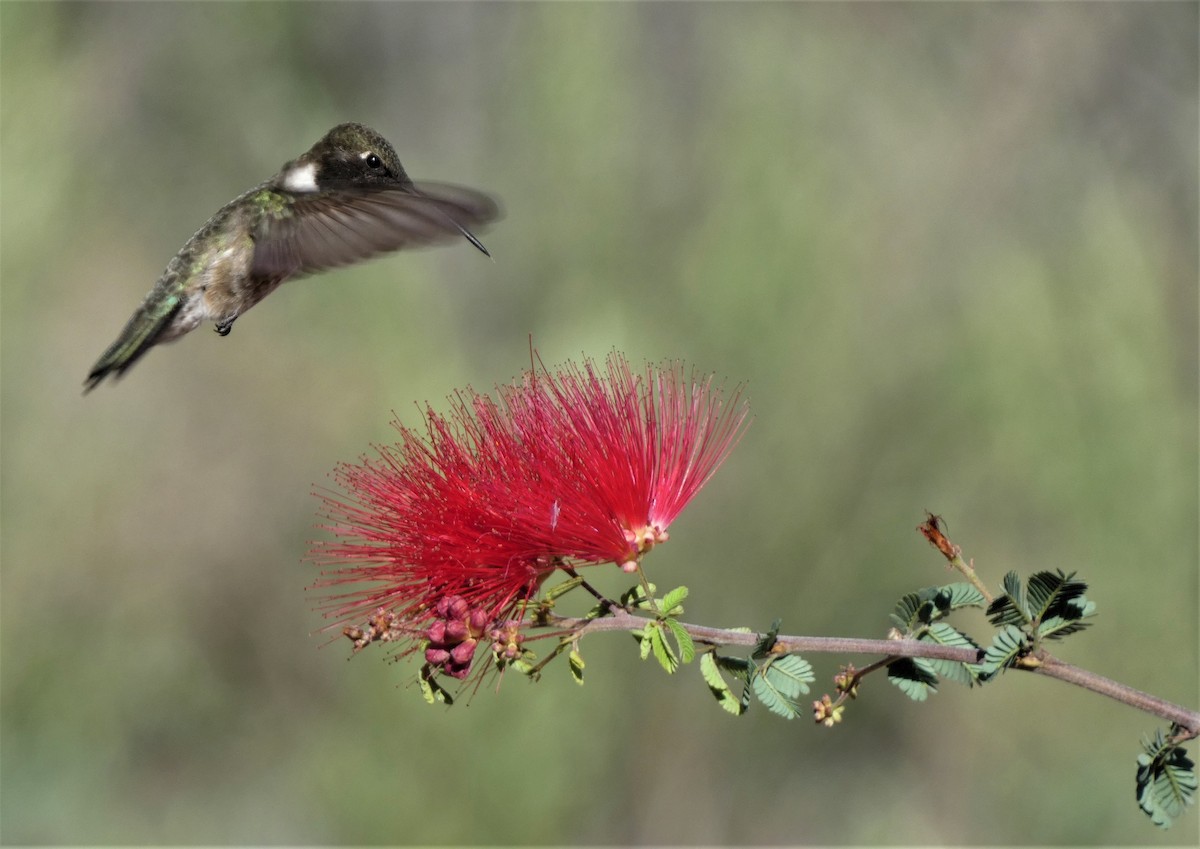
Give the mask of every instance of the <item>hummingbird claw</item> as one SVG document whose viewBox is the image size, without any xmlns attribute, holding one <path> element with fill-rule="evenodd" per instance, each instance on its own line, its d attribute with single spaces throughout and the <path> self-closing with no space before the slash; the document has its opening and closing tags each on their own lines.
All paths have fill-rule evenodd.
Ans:
<svg viewBox="0 0 1200 849">
<path fill-rule="evenodd" d="M 216 322 L 215 327 L 214 328 L 218 335 L 224 337 L 229 335 L 232 329 L 233 324 L 236 319 L 236 315 L 235 317 L 222 321 Z"/>
</svg>

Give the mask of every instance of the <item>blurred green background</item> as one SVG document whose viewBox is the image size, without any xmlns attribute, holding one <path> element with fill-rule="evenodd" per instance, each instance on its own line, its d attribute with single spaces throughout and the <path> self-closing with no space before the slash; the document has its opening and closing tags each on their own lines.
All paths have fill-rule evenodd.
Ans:
<svg viewBox="0 0 1200 849">
<path fill-rule="evenodd" d="M 452 710 L 427 707 L 407 683 L 416 666 L 324 643 L 304 560 L 328 471 L 391 437 L 391 411 L 416 424 L 416 403 L 509 380 L 529 363 L 529 335 L 547 364 L 620 349 L 633 361 L 673 357 L 749 387 L 756 420 L 739 448 L 645 564 L 656 582 L 690 585 L 689 621 L 763 627 L 779 615 L 788 633 L 882 637 L 899 594 L 952 578 L 913 528 L 933 509 L 993 586 L 1007 570 L 1079 569 L 1101 611 L 1094 629 L 1063 644 L 1064 658 L 1194 708 L 1199 700 L 1197 595 L 1197 4 L 28 4 L 0 4 L 2 207 L 2 840 L 7 843 L 1113 843 L 1196 845 L 1196 816 L 1161 834 L 1136 811 L 1133 760 L 1155 719 L 1052 681 L 1016 674 L 976 693 L 949 686 L 920 706 L 876 678 L 834 732 L 755 711 L 737 722 L 716 708 L 694 668 L 669 679 L 615 635 L 585 641 L 589 683 L 580 690 L 560 665 L 536 688 L 513 678 Z M 484 236 L 494 264 L 465 245 L 392 257 L 286 286 L 220 339 L 207 328 L 152 352 L 123 380 L 81 398 L 81 381 L 177 249 L 217 208 L 348 119 L 373 125 L 394 143 L 411 175 L 481 187 L 502 197 L 508 217 Z M 820 695 L 843 658 L 813 656 Z M 614 567 L 591 575 L 615 593 L 627 583 Z"/>
</svg>

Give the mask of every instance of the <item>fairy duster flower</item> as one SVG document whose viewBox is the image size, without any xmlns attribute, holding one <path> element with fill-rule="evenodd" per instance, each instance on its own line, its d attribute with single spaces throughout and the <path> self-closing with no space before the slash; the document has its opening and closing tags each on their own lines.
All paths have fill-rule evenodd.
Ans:
<svg viewBox="0 0 1200 849">
<path fill-rule="evenodd" d="M 376 448 L 377 457 L 339 466 L 333 475 L 342 492 L 324 493 L 326 527 L 337 539 L 314 544 L 313 557 L 327 568 L 317 586 L 327 588 L 362 585 L 327 597 L 326 613 L 344 622 L 386 615 L 390 625 L 375 638 L 409 640 L 409 651 L 424 647 L 427 664 L 454 677 L 465 677 L 478 643 L 512 647 L 513 629 L 543 581 L 560 567 L 612 562 L 632 572 L 649 549 L 667 539 L 669 525 L 710 478 L 743 433 L 749 410 L 738 389 L 727 399 L 710 378 L 689 377 L 681 364 L 649 365 L 638 374 L 615 352 L 601 369 L 591 360 L 552 371 L 538 364 L 491 397 L 468 389 L 453 396 L 448 415 L 426 408 L 423 433 L 397 423 L 399 443 Z"/>
</svg>

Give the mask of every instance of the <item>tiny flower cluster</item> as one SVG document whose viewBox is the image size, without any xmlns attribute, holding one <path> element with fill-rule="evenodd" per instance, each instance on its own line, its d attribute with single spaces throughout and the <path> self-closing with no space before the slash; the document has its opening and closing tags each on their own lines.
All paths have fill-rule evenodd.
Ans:
<svg viewBox="0 0 1200 849">
<path fill-rule="evenodd" d="M 324 494 L 326 528 L 338 539 L 315 544 L 312 556 L 328 568 L 317 586 L 366 585 L 328 598 L 327 614 L 345 621 L 389 613 L 389 640 L 407 634 L 411 650 L 423 646 L 428 666 L 458 679 L 467 676 L 479 642 L 490 638 L 495 656 L 511 659 L 521 646 L 515 629 L 543 581 L 559 567 L 611 562 L 633 572 L 646 552 L 668 538 L 667 528 L 715 471 L 743 433 L 749 411 L 738 390 L 728 402 L 708 379 L 687 378 L 681 365 L 651 366 L 636 376 L 622 357 L 613 353 L 602 370 L 590 361 L 550 371 L 539 365 L 492 397 L 467 390 L 452 397 L 448 416 L 426 409 L 424 434 L 397 423 L 401 442 L 377 449 L 378 458 L 340 466 L 333 475 L 345 494 Z M 364 640 L 361 625 L 346 629 Z"/>
</svg>

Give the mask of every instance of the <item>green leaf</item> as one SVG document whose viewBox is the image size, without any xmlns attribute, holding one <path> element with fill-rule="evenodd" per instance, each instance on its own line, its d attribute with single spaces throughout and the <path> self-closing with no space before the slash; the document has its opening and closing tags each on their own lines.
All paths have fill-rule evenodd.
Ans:
<svg viewBox="0 0 1200 849">
<path fill-rule="evenodd" d="M 929 665 L 931 671 L 938 676 L 945 679 L 961 685 L 971 687 L 979 682 L 980 674 L 974 664 L 966 664 L 949 660 L 925 658 L 925 662 Z"/>
<path fill-rule="evenodd" d="M 1138 805 L 1158 827 L 1166 829 L 1194 802 L 1198 784 L 1194 764 L 1187 755 L 1183 747 L 1165 737 L 1161 730 L 1157 730 L 1154 739 L 1143 741 L 1144 753 L 1137 758 L 1138 766 L 1136 781 Z"/>
<path fill-rule="evenodd" d="M 808 685 L 816 679 L 810 663 L 798 655 L 789 654 L 776 656 L 763 667 L 762 673 L 776 690 L 791 700 L 795 700 L 798 696 L 809 692 Z"/>
<path fill-rule="evenodd" d="M 897 628 L 906 634 L 911 634 L 920 623 L 919 612 L 922 606 L 922 598 L 918 592 L 910 592 L 901 597 L 896 603 L 894 611 L 889 617 Z"/>
<path fill-rule="evenodd" d="M 652 644 L 646 628 L 639 631 L 632 632 L 634 637 L 639 642 L 640 656 L 641 660 L 646 660 L 650 653 Z"/>
<path fill-rule="evenodd" d="M 615 603 L 598 600 L 585 614 L 583 618 L 588 621 L 608 616 L 613 614 L 613 608 Z"/>
<path fill-rule="evenodd" d="M 1002 585 L 1006 593 L 1020 609 L 1027 612 L 1023 596 L 1022 584 L 1019 575 L 1014 571 L 1009 571 L 1002 580 Z"/>
<path fill-rule="evenodd" d="M 720 671 L 715 655 L 715 649 L 711 649 L 701 655 L 699 667 L 702 676 L 711 689 L 724 691 L 729 689 Z"/>
<path fill-rule="evenodd" d="M 1060 639 L 1071 634 L 1079 632 L 1089 627 L 1092 623 L 1078 620 L 1084 617 L 1094 616 L 1095 607 L 1094 603 L 1088 602 L 1088 607 L 1080 613 L 1079 619 L 1066 619 L 1058 616 L 1052 617 L 1039 624 L 1036 635 L 1041 639 Z"/>
<path fill-rule="evenodd" d="M 1028 584 L 1028 600 L 1031 613 L 1034 618 L 1046 618 L 1057 613 L 1063 604 L 1073 599 L 1082 597 L 1087 588 L 1086 582 L 1072 580 L 1075 573 L 1065 574 L 1059 570 L 1055 573 L 1042 571 L 1031 575 Z"/>
<path fill-rule="evenodd" d="M 665 594 L 660 603 L 661 609 L 665 615 L 672 616 L 676 616 L 683 613 L 682 602 L 688 597 L 688 590 L 686 586 L 681 586 L 672 590 Z"/>
<path fill-rule="evenodd" d="M 980 647 L 970 638 L 945 622 L 932 623 L 921 639 L 925 641 L 934 642 L 941 645 L 976 649 Z"/>
<path fill-rule="evenodd" d="M 654 655 L 666 672 L 671 673 L 675 672 L 679 665 L 679 660 L 674 650 L 669 644 L 664 635 L 660 622 L 655 621 L 647 626 L 647 635 L 651 643 L 651 647 Z"/>
<path fill-rule="evenodd" d="M 543 593 L 543 601 L 553 601 L 559 597 L 581 585 L 585 579 L 581 577 L 577 576 L 563 581 Z"/>
<path fill-rule="evenodd" d="M 770 711 L 788 719 L 795 718 L 800 712 L 800 706 L 785 693 L 780 690 L 775 680 L 763 673 L 757 671 L 751 674 L 750 685 L 755 697 Z"/>
<path fill-rule="evenodd" d="M 890 618 L 894 625 L 907 635 L 911 636 L 922 631 L 925 626 L 942 618 L 955 609 L 970 606 L 982 607 L 985 601 L 983 595 L 970 584 L 960 582 L 940 587 L 928 587 L 905 595 L 898 601 Z"/>
<path fill-rule="evenodd" d="M 744 681 L 748 681 L 751 674 L 755 667 L 753 663 L 746 659 L 716 655 L 715 660 L 721 670 L 726 671 Z"/>
<path fill-rule="evenodd" d="M 1075 573 L 1065 574 L 1059 571 L 1055 573 L 1039 572 L 1031 577 L 1029 583 L 1029 598 L 1035 617 L 1039 622 L 1036 634 L 1039 639 L 1059 639 L 1082 630 L 1092 623 L 1081 621 L 1095 615 L 1096 605 L 1084 596 L 1087 586 L 1085 582 L 1073 580 Z"/>
<path fill-rule="evenodd" d="M 1005 594 L 994 599 L 987 609 L 986 613 L 991 623 L 997 627 L 1011 625 L 1027 626 L 1032 622 L 1032 617 L 1026 605 L 1019 576 L 1014 572 L 1010 571 L 1003 579 Z"/>
<path fill-rule="evenodd" d="M 900 658 L 887 665 L 888 680 L 914 701 L 925 701 L 930 693 L 936 693 L 938 678 L 926 660 L 919 658 Z"/>
<path fill-rule="evenodd" d="M 418 677 L 419 684 L 424 700 L 431 705 L 439 701 L 449 706 L 455 702 L 451 693 L 442 686 L 429 666 L 423 666 Z"/>
<path fill-rule="evenodd" d="M 979 664 L 979 670 L 981 674 L 989 676 L 1005 668 L 1011 667 L 1026 647 L 1025 637 L 1022 631 L 1014 625 L 1007 625 L 995 635 L 992 643 L 985 652 L 984 658 Z"/>
<path fill-rule="evenodd" d="M 628 609 L 651 610 L 654 606 L 653 601 L 646 596 L 644 588 L 639 584 L 633 586 L 620 596 L 620 601 L 622 606 Z M 656 591 L 655 585 L 651 583 L 648 586 L 651 593 Z"/>
<path fill-rule="evenodd" d="M 531 652 L 526 652 L 527 657 L 523 656 L 514 660 L 509 663 L 509 667 L 520 673 L 531 677 L 536 675 L 536 665 L 530 660 L 536 656 Z"/>
<path fill-rule="evenodd" d="M 691 636 L 681 624 L 675 618 L 669 618 L 664 621 L 676 641 L 681 662 L 685 664 L 691 663 L 695 656 L 695 645 Z"/>
<path fill-rule="evenodd" d="M 584 683 L 584 671 L 585 663 L 581 655 L 578 650 L 572 650 L 569 654 L 568 658 L 570 671 L 575 682 L 582 686 Z"/>
<path fill-rule="evenodd" d="M 941 587 L 941 592 L 947 596 L 947 610 L 955 610 L 967 607 L 976 607 L 983 608 L 987 602 L 984 596 L 974 585 L 964 582 L 958 582 Z"/>
<path fill-rule="evenodd" d="M 740 712 L 745 713 L 748 709 L 752 700 L 752 691 L 750 681 L 749 677 L 743 686 L 739 701 Z"/>
<path fill-rule="evenodd" d="M 930 671 L 957 683 L 970 686 L 976 683 L 978 678 L 978 671 L 975 664 L 939 659 L 923 659 L 929 667 Z M 942 645 L 970 648 L 978 650 L 979 646 L 970 638 L 943 621 L 932 624 L 926 632 L 919 638 L 923 641 L 932 642 Z"/>
<path fill-rule="evenodd" d="M 741 715 L 745 709 L 739 702 L 722 676 L 713 651 L 707 651 L 700 657 L 700 667 L 701 673 L 710 690 L 718 701 L 721 707 L 732 715 Z"/>
</svg>

